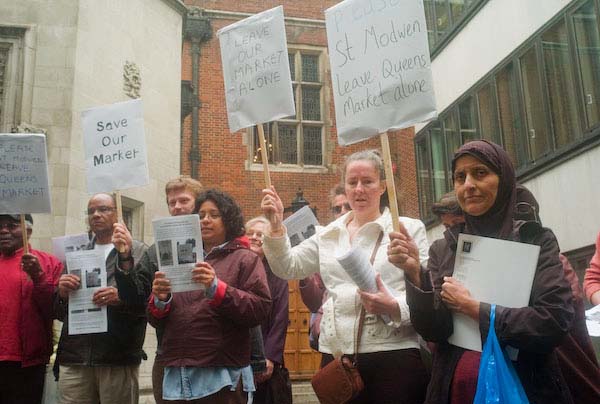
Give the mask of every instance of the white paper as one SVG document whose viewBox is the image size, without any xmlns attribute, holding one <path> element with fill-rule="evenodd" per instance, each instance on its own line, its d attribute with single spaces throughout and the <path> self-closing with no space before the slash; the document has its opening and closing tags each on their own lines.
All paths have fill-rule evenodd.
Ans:
<svg viewBox="0 0 600 404">
<path fill-rule="evenodd" d="M 344 254 L 335 257 L 336 259 L 359 289 L 372 293 L 377 292 L 378 289 L 375 277 L 376 274 L 370 262 L 369 257 L 365 251 L 359 247 L 354 247 Z"/>
<path fill-rule="evenodd" d="M 460 234 L 458 240 L 453 277 L 462 283 L 471 294 L 473 298 L 479 301 L 511 308 L 518 308 L 528 306 L 539 255 L 540 246 L 465 234 Z M 454 332 L 447 342 L 464 348 L 481 352 L 482 347 L 478 321 L 461 314 L 453 313 L 453 322 Z"/>
<path fill-rule="evenodd" d="M 66 257 L 68 273 L 77 275 L 81 280 L 79 289 L 69 294 L 68 315 L 68 323 L 69 335 L 97 333 L 107 332 L 108 323 L 106 306 L 96 306 L 93 302 L 93 295 L 99 289 L 107 286 L 107 276 L 104 252 L 97 250 L 86 250 L 66 253 Z"/>
<path fill-rule="evenodd" d="M 49 189 L 46 144 L 45 134 L 0 134 L 0 214 L 51 213 L 51 201 Z"/>
<path fill-rule="evenodd" d="M 144 130 L 142 103 L 140 99 L 84 110 L 81 115 L 82 121 L 84 146 L 87 172 L 87 188 L 89 193 L 108 192 L 147 185 L 149 181 Z"/>
<path fill-rule="evenodd" d="M 69 235 L 58 237 L 52 238 L 52 247 L 53 255 L 66 265 L 66 253 L 77 251 L 86 250 L 87 246 L 89 243 L 89 235 L 86 233 L 80 233 L 82 234 Z"/>
<path fill-rule="evenodd" d="M 283 7 L 279 6 L 222 28 L 217 33 L 220 43 L 229 126 L 231 132 L 235 132 L 243 128 L 289 116 L 296 116 L 289 63 L 284 21 Z"/>
<path fill-rule="evenodd" d="M 417 123 L 435 119 L 437 115 L 424 9 L 422 0 L 383 1 L 363 0 L 346 0 L 326 10 L 325 15 L 338 137 L 340 145 L 352 144 L 369 138 L 390 129 L 399 129 L 412 126 Z"/>
<path fill-rule="evenodd" d="M 586 323 L 589 335 L 595 337 L 600 337 L 600 304 L 589 309 L 585 312 L 586 316 Z"/>
<path fill-rule="evenodd" d="M 199 216 L 195 214 L 162 218 L 153 220 L 153 227 L 158 260 L 160 271 L 166 272 L 166 277 L 171 281 L 172 293 L 195 290 L 204 290 L 204 285 L 191 281 L 191 272 L 197 262 L 201 262 L 203 257 L 203 248 Z"/>
<path fill-rule="evenodd" d="M 283 221 L 288 233 L 292 247 L 300 243 L 304 240 L 309 238 L 316 233 L 316 229 L 319 224 L 311 208 L 308 205 L 303 207 Z"/>
</svg>

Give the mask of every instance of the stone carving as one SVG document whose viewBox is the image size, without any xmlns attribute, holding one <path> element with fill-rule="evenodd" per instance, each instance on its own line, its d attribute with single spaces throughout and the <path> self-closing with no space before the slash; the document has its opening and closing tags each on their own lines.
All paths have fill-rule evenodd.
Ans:
<svg viewBox="0 0 600 404">
<path fill-rule="evenodd" d="M 25 122 L 21 122 L 19 125 L 11 127 L 11 133 L 25 133 L 42 134 L 47 135 L 47 129 L 41 128 Z"/>
<path fill-rule="evenodd" d="M 139 67 L 134 62 L 126 61 L 124 67 L 123 76 L 124 80 L 124 84 L 123 88 L 126 95 L 133 99 L 140 98 L 141 85 L 142 83 L 141 79 L 141 75 Z"/>
</svg>

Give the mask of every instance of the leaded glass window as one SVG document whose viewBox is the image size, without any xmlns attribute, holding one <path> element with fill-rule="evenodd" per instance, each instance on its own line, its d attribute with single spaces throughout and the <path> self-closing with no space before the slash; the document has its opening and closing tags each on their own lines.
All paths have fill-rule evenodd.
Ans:
<svg viewBox="0 0 600 404">
<path fill-rule="evenodd" d="M 323 113 L 325 109 L 323 103 L 323 88 L 321 66 L 322 52 L 299 50 L 290 50 L 288 56 L 293 86 L 294 100 L 296 108 L 296 115 L 287 117 L 264 126 L 270 164 L 301 165 L 323 165 L 323 136 L 324 130 Z M 255 128 L 253 132 L 254 136 L 253 163 L 261 163 L 260 148 Z"/>
</svg>

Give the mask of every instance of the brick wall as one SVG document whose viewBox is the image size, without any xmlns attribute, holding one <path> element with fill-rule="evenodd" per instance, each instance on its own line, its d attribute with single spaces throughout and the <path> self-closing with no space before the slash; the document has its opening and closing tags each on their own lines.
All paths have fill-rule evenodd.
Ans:
<svg viewBox="0 0 600 404">
<path fill-rule="evenodd" d="M 216 36 L 217 30 L 236 21 L 236 19 L 211 18 L 212 38 L 202 44 L 200 62 L 199 95 L 202 106 L 199 111 L 199 144 L 201 152 L 201 161 L 198 167 L 199 179 L 205 186 L 218 187 L 232 194 L 240 204 L 247 219 L 260 214 L 261 190 L 264 186 L 263 172 L 246 170 L 246 161 L 250 158 L 246 143 L 252 143 L 249 136 L 247 141 L 242 131 L 231 135 L 228 128 L 219 42 Z M 304 197 L 317 211 L 318 218 L 322 224 L 330 220 L 327 195 L 329 191 L 340 179 L 338 171 L 344 156 L 366 148 L 378 148 L 380 143 L 377 138 L 345 148 L 338 146 L 335 127 L 335 118 L 329 71 L 327 71 L 324 78 L 328 94 L 325 99 L 330 100 L 324 119 L 326 123 L 327 149 L 324 154 L 324 160 L 332 162 L 326 173 L 271 172 L 272 181 L 280 194 L 285 206 L 289 206 L 299 187 L 303 190 Z M 402 196 L 400 208 L 408 216 L 418 217 L 418 203 L 413 142 L 414 129 L 407 129 L 390 135 L 390 144 L 393 160 L 398 167 L 396 180 L 398 194 Z M 236 12 L 255 13 L 283 4 L 286 17 L 324 20 L 324 10 L 337 2 L 333 1 L 229 1 L 225 0 L 207 1 L 184 1 L 189 6 L 195 6 L 203 9 Z M 286 32 L 289 44 L 327 46 L 325 28 L 307 27 L 295 24 L 286 24 Z M 192 119 L 190 114 L 182 124 L 182 173 L 190 174 L 192 162 L 188 159 L 191 145 Z M 185 42 L 183 47 L 182 80 L 192 80 L 192 65 L 189 42 Z"/>
</svg>

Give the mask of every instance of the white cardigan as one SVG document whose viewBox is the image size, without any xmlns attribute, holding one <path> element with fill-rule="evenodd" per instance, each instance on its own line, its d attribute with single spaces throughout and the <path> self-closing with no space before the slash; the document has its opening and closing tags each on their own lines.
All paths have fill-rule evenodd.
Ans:
<svg viewBox="0 0 600 404">
<path fill-rule="evenodd" d="M 319 351 L 332 354 L 354 354 L 354 342 L 360 309 L 360 299 L 357 293 L 357 287 L 334 257 L 350 249 L 347 225 L 354 212 L 350 212 L 328 225 L 310 238 L 292 249 L 287 236 L 275 237 L 265 234 L 263 250 L 273 272 L 278 276 L 285 279 L 303 279 L 318 271 L 328 292 L 328 298 L 324 304 L 319 343 Z M 355 235 L 351 245 L 363 247 L 370 258 L 380 231 L 384 230 L 384 237 L 375 258 L 373 266 L 397 300 L 402 317 L 386 324 L 379 316 L 367 314 L 364 325 L 363 334 L 359 348 L 359 353 L 368 353 L 419 347 L 417 335 L 412 326 L 405 291 L 404 272 L 389 262 L 387 258 L 387 249 L 390 241 L 388 235 L 392 230 L 392 222 L 390 213 L 387 208 L 378 219 L 362 226 Z M 418 246 L 421 264 L 426 268 L 429 248 L 425 227 L 420 220 L 404 217 L 399 218 Z"/>
</svg>

